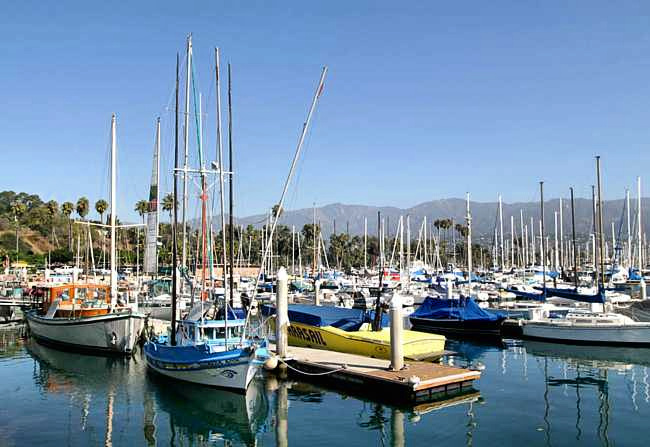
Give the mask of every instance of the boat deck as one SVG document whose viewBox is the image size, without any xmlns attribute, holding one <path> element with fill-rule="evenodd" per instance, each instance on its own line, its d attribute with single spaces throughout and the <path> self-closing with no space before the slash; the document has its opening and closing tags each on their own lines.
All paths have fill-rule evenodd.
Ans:
<svg viewBox="0 0 650 447">
<path fill-rule="evenodd" d="M 420 402 L 443 399 L 474 391 L 473 383 L 480 378 L 480 372 L 425 362 L 405 362 L 406 368 L 397 372 L 390 369 L 390 361 L 351 354 L 309 348 L 289 346 L 289 357 L 285 361 L 290 367 L 287 372 L 294 377 L 349 389 L 358 394 L 368 394 L 374 397 L 381 396 L 387 400 L 405 402 Z"/>
</svg>

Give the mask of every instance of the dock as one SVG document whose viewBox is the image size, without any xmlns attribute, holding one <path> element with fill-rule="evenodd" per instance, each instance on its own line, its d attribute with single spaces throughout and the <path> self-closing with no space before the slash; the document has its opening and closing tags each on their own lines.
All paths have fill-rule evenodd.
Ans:
<svg viewBox="0 0 650 447">
<path fill-rule="evenodd" d="M 327 385 L 348 391 L 358 395 L 368 395 L 375 400 L 379 398 L 388 402 L 409 403 L 414 404 L 449 399 L 468 393 L 476 393 L 473 383 L 480 378 L 481 372 L 425 362 L 407 362 L 404 369 L 397 371 L 390 370 L 390 361 L 350 354 L 317 349 L 290 346 L 288 355 L 284 362 L 288 367 L 286 372 L 289 376 Z"/>
</svg>

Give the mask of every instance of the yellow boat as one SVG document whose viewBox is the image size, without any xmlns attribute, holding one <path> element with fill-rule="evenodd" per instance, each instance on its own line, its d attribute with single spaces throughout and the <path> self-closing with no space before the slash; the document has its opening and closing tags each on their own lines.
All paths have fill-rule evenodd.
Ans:
<svg viewBox="0 0 650 447">
<path fill-rule="evenodd" d="M 368 315 L 362 310 L 323 306 L 301 305 L 289 305 L 289 312 L 290 324 L 288 328 L 288 340 L 290 345 L 322 349 L 361 355 L 375 358 L 390 359 L 390 330 L 387 326 L 378 331 L 372 331 Z M 405 358 L 413 360 L 436 360 L 443 355 L 446 338 L 440 335 L 408 330 L 403 330 L 403 349 Z M 269 315 L 276 310 L 269 306 L 265 306 L 264 313 Z M 271 321 L 271 327 L 275 328 L 275 317 Z"/>
</svg>

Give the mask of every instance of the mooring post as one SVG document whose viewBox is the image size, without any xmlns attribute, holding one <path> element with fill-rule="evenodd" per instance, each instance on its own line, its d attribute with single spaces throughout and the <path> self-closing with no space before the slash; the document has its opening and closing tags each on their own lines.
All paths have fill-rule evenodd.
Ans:
<svg viewBox="0 0 650 447">
<path fill-rule="evenodd" d="M 316 280 L 314 283 L 315 293 L 315 305 L 318 306 L 320 305 L 320 280 Z"/>
<path fill-rule="evenodd" d="M 448 278 L 446 279 L 447 289 L 447 299 L 451 299 L 452 297 L 452 286 L 453 288 L 452 281 Z"/>
<path fill-rule="evenodd" d="M 647 299 L 646 284 L 644 278 L 643 278 L 641 270 L 639 270 L 641 276 L 640 283 L 640 295 L 642 300 L 643 300 Z"/>
<path fill-rule="evenodd" d="M 394 293 L 390 303 L 389 311 L 390 319 L 390 334 L 391 356 L 391 369 L 395 371 L 401 370 L 404 366 L 403 355 L 403 327 L 401 311 L 402 305 L 401 297 L 398 293 Z"/>
<path fill-rule="evenodd" d="M 288 315 L 288 275 L 285 268 L 281 267 L 277 274 L 276 316 L 276 347 L 278 356 L 282 359 L 286 358 L 287 354 L 288 339 L 287 336 L 287 327 L 289 322 Z"/>
</svg>

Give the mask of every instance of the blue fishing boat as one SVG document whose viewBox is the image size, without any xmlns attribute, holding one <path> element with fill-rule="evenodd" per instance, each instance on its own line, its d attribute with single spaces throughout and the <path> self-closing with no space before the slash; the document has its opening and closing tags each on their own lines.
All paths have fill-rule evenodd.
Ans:
<svg viewBox="0 0 650 447">
<path fill-rule="evenodd" d="M 244 319 L 207 319 L 187 318 L 178 322 L 178 328 L 175 335 L 176 345 L 172 345 L 168 337 L 161 337 L 145 344 L 144 349 L 147 365 L 154 371 L 168 377 L 189 382 L 221 388 L 240 390 L 246 389 L 260 367 L 269 356 L 265 340 L 248 337 L 242 338 L 246 322 Z M 235 316 L 231 310 L 230 317 Z"/>
</svg>

